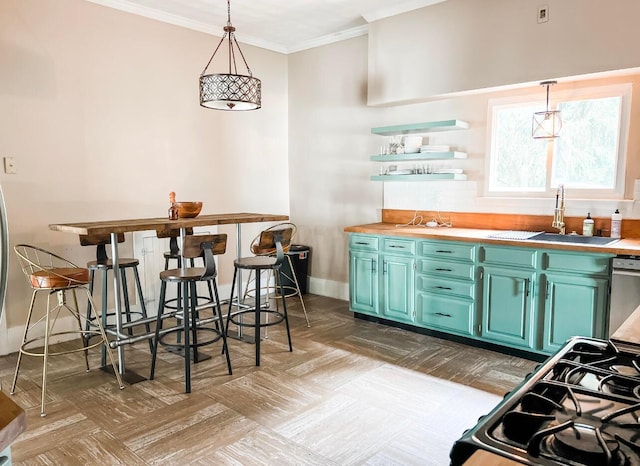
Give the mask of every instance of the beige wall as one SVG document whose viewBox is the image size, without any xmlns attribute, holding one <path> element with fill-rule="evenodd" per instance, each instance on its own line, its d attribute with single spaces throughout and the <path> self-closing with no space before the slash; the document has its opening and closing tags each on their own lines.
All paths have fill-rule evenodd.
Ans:
<svg viewBox="0 0 640 466">
<path fill-rule="evenodd" d="M 228 113 L 200 108 L 198 101 L 198 77 L 218 41 L 212 36 L 107 8 L 82 0 L 3 0 L 0 9 L 0 156 L 15 156 L 18 175 L 0 174 L 0 181 L 6 198 L 11 245 L 22 242 L 39 244 L 82 264 L 92 257 L 91 248 L 80 248 L 77 237 L 47 230 L 50 223 L 125 218 L 166 216 L 169 191 L 175 191 L 179 200 L 203 200 L 203 213 L 247 211 L 289 214 L 287 146 L 287 56 L 250 46 L 243 47 L 244 54 L 263 86 L 263 108 L 255 112 Z M 6 308 L 9 327 L 21 326 L 30 294 L 16 260 L 12 260 Z M 253 236 L 255 228 L 248 227 L 244 236 L 247 243 Z M 227 254 L 222 265 L 228 271 L 233 254 Z M 132 252 L 129 237 L 123 252 Z"/>
<path fill-rule="evenodd" d="M 640 3 L 636 0 L 618 0 L 606 2 L 599 0 L 449 0 L 442 3 L 372 23 L 369 29 L 369 105 L 385 105 L 422 101 L 436 96 L 521 83 L 535 83 L 543 80 L 630 68 L 640 66 L 640 49 L 632 45 L 640 41 L 637 19 L 640 15 Z M 538 7 L 549 6 L 549 22 L 537 23 Z"/>
</svg>

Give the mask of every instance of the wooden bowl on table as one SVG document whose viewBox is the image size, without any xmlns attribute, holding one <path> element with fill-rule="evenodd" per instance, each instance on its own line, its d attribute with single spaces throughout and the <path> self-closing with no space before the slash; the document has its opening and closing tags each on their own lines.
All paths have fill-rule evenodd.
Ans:
<svg viewBox="0 0 640 466">
<path fill-rule="evenodd" d="M 175 204 L 178 209 L 178 218 L 194 218 L 198 216 L 201 211 L 203 203 L 198 201 L 191 201 L 189 202 L 176 202 Z"/>
</svg>

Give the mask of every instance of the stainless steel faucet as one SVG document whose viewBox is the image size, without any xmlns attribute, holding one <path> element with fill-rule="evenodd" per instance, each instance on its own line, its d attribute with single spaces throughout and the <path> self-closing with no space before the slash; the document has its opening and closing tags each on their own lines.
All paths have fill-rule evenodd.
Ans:
<svg viewBox="0 0 640 466">
<path fill-rule="evenodd" d="M 559 184 L 556 193 L 556 201 L 554 213 L 554 217 L 552 225 L 553 228 L 559 229 L 559 234 L 563 235 L 566 233 L 564 220 L 565 200 L 565 195 L 564 184 Z"/>
</svg>

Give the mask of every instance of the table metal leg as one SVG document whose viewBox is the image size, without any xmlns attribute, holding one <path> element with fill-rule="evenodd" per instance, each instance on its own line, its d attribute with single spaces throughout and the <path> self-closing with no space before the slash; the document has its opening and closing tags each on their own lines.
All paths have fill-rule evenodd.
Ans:
<svg viewBox="0 0 640 466">
<path fill-rule="evenodd" d="M 112 252 L 113 276 L 113 280 L 115 303 L 116 340 L 119 340 L 128 336 L 123 334 L 121 294 L 121 277 L 119 264 L 118 243 L 118 233 L 110 233 Z M 126 371 L 124 345 L 117 345 L 118 366 L 118 370 L 123 381 L 132 384 L 142 381 L 147 379 L 132 371 Z M 101 368 L 107 372 L 112 372 L 111 365 L 106 365 Z"/>
</svg>

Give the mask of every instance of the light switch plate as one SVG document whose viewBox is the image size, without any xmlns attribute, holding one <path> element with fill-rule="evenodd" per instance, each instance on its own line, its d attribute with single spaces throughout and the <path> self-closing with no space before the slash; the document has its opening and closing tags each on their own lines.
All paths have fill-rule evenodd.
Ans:
<svg viewBox="0 0 640 466">
<path fill-rule="evenodd" d="M 549 9 L 548 5 L 545 5 L 538 8 L 537 21 L 539 23 L 547 22 L 549 19 Z"/>
<path fill-rule="evenodd" d="M 16 166 L 14 157 L 4 157 L 4 170 L 6 174 L 16 174 L 17 172 Z"/>
</svg>

